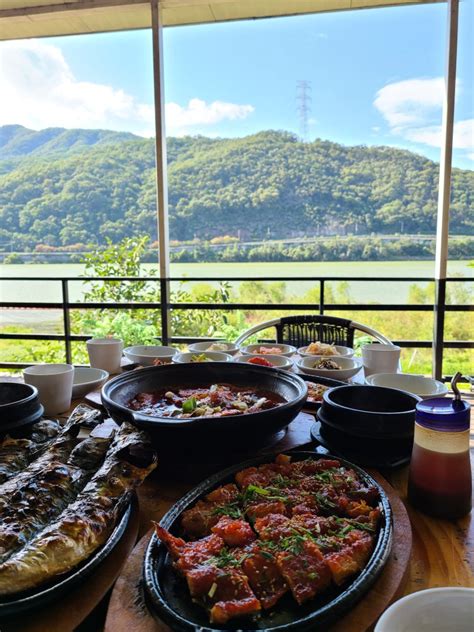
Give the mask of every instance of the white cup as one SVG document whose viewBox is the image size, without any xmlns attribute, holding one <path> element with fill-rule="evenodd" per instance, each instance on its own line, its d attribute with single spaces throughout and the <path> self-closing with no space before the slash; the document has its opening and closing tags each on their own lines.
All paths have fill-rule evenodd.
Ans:
<svg viewBox="0 0 474 632">
<path fill-rule="evenodd" d="M 399 366 L 401 348 L 395 345 L 376 343 L 371 343 L 362 346 L 362 354 L 365 377 L 377 373 L 397 373 Z"/>
<path fill-rule="evenodd" d="M 49 415 L 53 415 L 65 412 L 70 408 L 71 404 L 72 390 L 74 374 L 74 367 L 69 364 L 43 364 L 26 368 L 23 373 L 25 383 L 35 386 L 38 389 L 40 402 L 43 405 L 45 414 Z"/>
<path fill-rule="evenodd" d="M 91 367 L 105 370 L 110 374 L 118 373 L 120 370 L 123 347 L 123 342 L 121 339 L 110 337 L 111 338 L 91 339 L 87 340 L 87 348 Z"/>
</svg>

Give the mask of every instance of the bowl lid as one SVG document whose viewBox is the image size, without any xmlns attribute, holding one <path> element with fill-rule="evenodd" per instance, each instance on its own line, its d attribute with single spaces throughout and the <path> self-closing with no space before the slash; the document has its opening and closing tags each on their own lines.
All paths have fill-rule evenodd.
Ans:
<svg viewBox="0 0 474 632">
<path fill-rule="evenodd" d="M 416 406 L 416 422 L 421 425 L 427 428 L 443 432 L 461 432 L 469 429 L 470 425 L 470 407 L 469 403 L 463 400 L 457 400 L 450 398 L 435 398 L 418 402 Z"/>
</svg>

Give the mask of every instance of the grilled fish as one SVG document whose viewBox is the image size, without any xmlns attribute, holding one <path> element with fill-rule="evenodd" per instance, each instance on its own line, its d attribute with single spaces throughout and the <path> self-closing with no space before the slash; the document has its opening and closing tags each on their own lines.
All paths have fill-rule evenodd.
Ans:
<svg viewBox="0 0 474 632">
<path fill-rule="evenodd" d="M 66 508 L 54 523 L 44 529 L 22 549 L 0 565 L 0 595 L 6 595 L 34 588 L 53 578 L 70 570 L 87 558 L 98 548 L 103 545 L 114 529 L 125 505 L 129 502 L 132 492 L 156 466 L 156 457 L 145 434 L 124 423 L 117 434 L 102 466 L 79 494 L 75 501 Z"/>
<path fill-rule="evenodd" d="M 74 501 L 77 495 L 103 461 L 113 435 L 106 437 L 89 437 L 78 444 L 72 451 L 66 463 L 52 461 L 42 470 L 37 472 L 22 485 L 17 488 L 10 497 L 0 499 L 0 564 L 22 547 L 40 531 L 58 516 L 68 504 Z"/>
<path fill-rule="evenodd" d="M 97 423 L 101 415 L 99 411 L 80 404 L 71 414 L 65 426 L 52 440 L 44 443 L 44 450 L 34 450 L 34 444 L 26 446 L 16 446 L 16 455 L 14 459 L 10 454 L 10 462 L 16 464 L 9 467 L 10 474 L 2 483 L 0 479 L 0 506 L 3 499 L 10 494 L 33 475 L 47 467 L 50 462 L 57 460 L 61 462 L 65 462 L 75 445 L 77 435 L 82 425 L 93 422 Z M 23 470 L 16 469 L 19 457 L 18 453 L 31 448 L 33 452 L 33 460 Z M 38 437 L 43 436 L 52 430 L 48 424 L 43 424 L 36 435 Z"/>
<path fill-rule="evenodd" d="M 61 427 L 57 421 L 44 420 L 33 425 L 33 430 L 29 437 L 15 438 L 7 435 L 4 439 L 0 441 L 0 484 L 8 480 L 17 473 L 22 470 L 43 451 L 45 450 L 52 439 L 59 434 Z"/>
</svg>

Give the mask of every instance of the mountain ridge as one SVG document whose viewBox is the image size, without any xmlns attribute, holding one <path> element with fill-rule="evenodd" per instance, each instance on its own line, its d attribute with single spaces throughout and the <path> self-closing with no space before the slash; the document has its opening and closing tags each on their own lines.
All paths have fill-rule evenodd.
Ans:
<svg viewBox="0 0 474 632">
<path fill-rule="evenodd" d="M 227 235 L 247 241 L 308 236 L 413 233 L 434 234 L 436 225 L 438 164 L 413 152 L 382 146 L 345 146 L 323 139 L 304 144 L 292 133 L 268 130 L 242 138 L 179 137 L 167 139 L 170 237 L 176 241 L 207 240 Z M 0 129 L 0 174 L 0 240 L 21 251 L 33 249 L 40 243 L 47 246 L 100 245 L 108 239 L 115 242 L 128 236 L 149 235 L 153 242 L 156 238 L 156 189 L 154 141 L 130 134 L 105 130 L 65 130 L 56 127 L 36 133 L 19 126 Z M 474 206 L 474 171 L 453 169 L 450 230 L 452 234 L 474 235 L 474 220 L 470 211 Z M 10 147 L 7 158 L 2 150 Z"/>
</svg>

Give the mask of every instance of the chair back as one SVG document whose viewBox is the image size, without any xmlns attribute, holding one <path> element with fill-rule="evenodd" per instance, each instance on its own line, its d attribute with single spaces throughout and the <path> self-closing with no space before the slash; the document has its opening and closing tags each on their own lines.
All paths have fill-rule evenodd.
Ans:
<svg viewBox="0 0 474 632">
<path fill-rule="evenodd" d="M 354 339 L 354 328 L 350 320 L 335 317 L 320 315 L 303 315 L 297 316 L 282 317 L 276 326 L 277 338 L 277 342 L 292 345 L 299 347 L 304 346 L 316 341 L 350 347 L 353 347 Z"/>
</svg>

